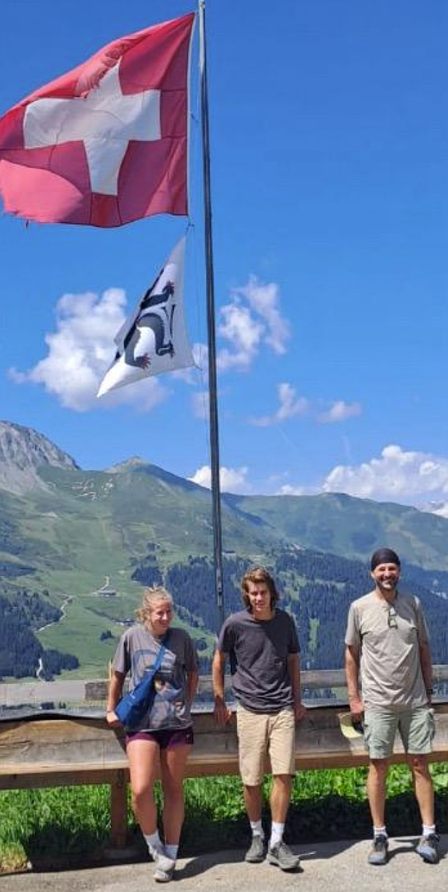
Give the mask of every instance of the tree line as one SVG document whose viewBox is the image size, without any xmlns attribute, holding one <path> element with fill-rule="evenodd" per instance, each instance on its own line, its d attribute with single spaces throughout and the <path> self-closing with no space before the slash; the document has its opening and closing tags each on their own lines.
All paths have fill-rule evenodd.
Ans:
<svg viewBox="0 0 448 892">
<path fill-rule="evenodd" d="M 62 653 L 54 649 L 44 649 L 31 628 L 31 617 L 36 617 L 37 604 L 40 604 L 39 620 L 44 616 L 54 615 L 53 611 L 60 615 L 60 611 L 43 602 L 37 593 L 30 596 L 27 592 L 20 592 L 19 603 L 14 603 L 0 595 L 0 623 L 2 630 L 2 645 L 0 651 L 0 677 L 13 677 L 17 679 L 35 675 L 41 660 L 42 666 L 41 677 L 46 680 L 50 680 L 64 669 L 74 669 L 79 667 L 79 660 L 75 656 Z"/>
<path fill-rule="evenodd" d="M 360 561 L 347 559 L 333 554 L 287 548 L 269 555 L 266 565 L 276 580 L 281 596 L 279 604 L 291 612 L 296 621 L 301 645 L 302 664 L 315 669 L 339 668 L 343 663 L 345 629 L 349 607 L 352 601 L 371 590 L 373 585 L 368 566 Z M 193 627 L 214 632 L 217 627 L 216 607 L 214 601 L 214 570 L 212 562 L 206 557 L 190 556 L 187 561 L 175 563 L 163 573 L 152 553 L 149 561 L 139 565 L 133 576 L 146 585 L 164 584 L 172 594 L 181 617 Z M 447 601 L 435 594 L 411 575 L 414 568 L 408 567 L 405 572 L 401 590 L 418 596 L 422 602 L 431 637 L 432 658 L 435 663 L 448 663 L 448 642 Z M 251 565 L 249 559 L 233 556 L 223 558 L 225 602 L 226 615 L 241 609 L 240 578 Z M 424 570 L 419 579 L 428 580 L 430 573 Z"/>
</svg>

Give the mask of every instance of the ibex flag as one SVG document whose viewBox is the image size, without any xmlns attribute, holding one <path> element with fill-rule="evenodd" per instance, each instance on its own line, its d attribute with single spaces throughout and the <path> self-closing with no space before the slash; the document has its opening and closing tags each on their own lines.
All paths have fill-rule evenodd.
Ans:
<svg viewBox="0 0 448 892">
<path fill-rule="evenodd" d="M 100 397 L 109 391 L 160 373 L 193 366 L 194 362 L 186 333 L 183 308 L 183 292 L 185 236 L 176 246 L 153 284 L 115 337 L 117 351 L 113 364 L 102 381 L 97 396 Z"/>
<path fill-rule="evenodd" d="M 194 17 L 192 13 L 181 18 L 159 24 L 110 43 L 83 64 L 38 90 L 15 106 L 0 119 L 0 188 L 6 211 L 36 222 L 86 224 L 102 227 L 119 226 L 144 217 L 162 213 L 182 215 L 187 213 L 188 69 Z"/>
</svg>

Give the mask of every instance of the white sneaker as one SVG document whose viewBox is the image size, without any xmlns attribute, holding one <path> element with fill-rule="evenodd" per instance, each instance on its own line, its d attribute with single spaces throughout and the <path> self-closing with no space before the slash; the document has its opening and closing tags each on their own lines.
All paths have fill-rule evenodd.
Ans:
<svg viewBox="0 0 448 892">
<path fill-rule="evenodd" d="M 154 859 L 156 865 L 156 869 L 154 873 L 154 880 L 158 882 L 168 882 L 172 879 L 175 869 L 176 861 L 170 858 L 161 852 L 155 852 Z"/>
</svg>

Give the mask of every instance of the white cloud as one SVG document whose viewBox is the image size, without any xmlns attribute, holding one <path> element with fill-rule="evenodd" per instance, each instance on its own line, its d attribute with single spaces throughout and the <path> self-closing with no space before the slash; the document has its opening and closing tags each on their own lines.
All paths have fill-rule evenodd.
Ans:
<svg viewBox="0 0 448 892">
<path fill-rule="evenodd" d="M 290 336 L 290 329 L 288 321 L 282 317 L 279 308 L 280 299 L 279 286 L 275 283 L 261 284 L 255 276 L 250 276 L 248 284 L 235 291 L 247 299 L 250 305 L 260 316 L 265 321 L 267 328 L 266 341 L 272 348 L 275 353 L 282 354 L 286 352 L 286 343 Z"/>
<path fill-rule="evenodd" d="M 278 385 L 279 407 L 274 413 L 265 416 L 249 418 L 250 423 L 260 427 L 266 427 L 274 425 L 296 416 L 307 414 L 320 423 L 331 423 L 342 422 L 349 418 L 360 414 L 362 410 L 360 403 L 347 404 L 342 400 L 334 402 L 326 412 L 321 412 L 309 401 L 304 397 L 298 397 L 295 388 L 290 384 L 285 382 Z"/>
<path fill-rule="evenodd" d="M 279 495 L 288 495 L 299 496 L 305 494 L 307 491 L 305 487 L 298 486 L 294 486 L 289 484 L 283 484 L 280 488 L 276 494 Z"/>
<path fill-rule="evenodd" d="M 308 401 L 303 397 L 297 397 L 295 388 L 288 383 L 284 382 L 279 384 L 277 388 L 279 399 L 279 407 L 273 414 L 265 416 L 251 418 L 250 422 L 255 425 L 261 427 L 268 427 L 282 422 L 292 417 L 303 414 L 308 410 Z"/>
<path fill-rule="evenodd" d="M 263 333 L 263 327 L 253 316 L 249 308 L 233 303 L 220 308 L 220 316 L 223 321 L 218 325 L 218 334 L 232 344 L 232 350 L 221 348 L 217 355 L 217 364 L 219 369 L 224 371 L 230 368 L 236 368 L 245 369 L 249 367 L 257 354 Z"/>
<path fill-rule="evenodd" d="M 441 504 L 436 508 L 434 509 L 433 513 L 444 518 L 448 519 L 448 502 L 444 502 L 446 503 Z"/>
<path fill-rule="evenodd" d="M 448 459 L 421 452 L 405 451 L 398 445 L 389 445 L 383 449 L 379 458 L 373 458 L 368 462 L 356 466 L 350 465 L 338 465 L 327 476 L 322 486 L 323 492 L 344 492 L 354 496 L 384 500 L 401 501 L 412 504 L 430 494 L 440 498 L 448 493 Z"/>
<path fill-rule="evenodd" d="M 250 488 L 247 482 L 247 478 L 248 468 L 245 466 L 238 469 L 232 469 L 221 466 L 220 471 L 220 485 L 223 492 L 241 493 L 248 492 Z M 211 489 L 211 469 L 209 465 L 204 465 L 197 470 L 193 476 L 188 479 L 199 485 Z"/>
<path fill-rule="evenodd" d="M 444 502 L 432 501 L 426 504 L 417 506 L 421 511 L 432 513 L 442 517 L 448 519 L 448 501 Z"/>
<path fill-rule="evenodd" d="M 403 450 L 399 445 L 387 445 L 377 457 L 359 465 L 339 465 L 328 474 L 321 484 L 287 482 L 288 472 L 282 471 L 269 477 L 264 481 L 258 481 L 256 487 L 248 481 L 248 470 L 246 466 L 234 469 L 223 467 L 221 471 L 221 487 L 223 492 L 249 494 L 254 492 L 287 496 L 299 496 L 324 492 L 343 492 L 356 497 L 413 505 L 421 510 L 433 513 L 448 519 L 448 459 L 427 453 Z M 204 465 L 190 479 L 203 487 L 211 488 L 211 473 L 209 465 Z"/>
<path fill-rule="evenodd" d="M 43 385 L 48 392 L 56 395 L 62 406 L 81 412 L 100 406 L 105 408 L 127 403 L 144 412 L 149 411 L 165 399 L 170 391 L 156 378 L 150 378 L 114 392 L 97 401 L 96 395 L 100 381 L 112 362 L 115 353 L 114 337 L 125 320 L 126 295 L 122 289 L 109 288 L 100 296 L 94 293 L 63 295 L 56 304 L 56 331 L 46 335 L 45 340 L 48 349 L 47 356 L 26 372 L 10 368 L 9 375 L 18 385 L 29 382 Z"/>
<path fill-rule="evenodd" d="M 233 289 L 231 293 L 231 302 L 220 309 L 217 333 L 221 338 L 228 341 L 230 345 L 221 348 L 217 354 L 217 365 L 222 372 L 231 369 L 248 370 L 263 344 L 279 355 L 286 353 L 286 343 L 290 335 L 289 322 L 281 315 L 279 286 L 274 283 L 265 285 L 259 282 L 256 277 L 251 276 L 247 284 Z"/>
<path fill-rule="evenodd" d="M 322 423 L 336 423 L 344 421 L 351 417 L 357 416 L 361 414 L 362 408 L 360 403 L 356 402 L 350 404 L 346 403 L 342 400 L 339 400 L 334 402 L 328 410 L 318 415 L 318 420 Z"/>
</svg>

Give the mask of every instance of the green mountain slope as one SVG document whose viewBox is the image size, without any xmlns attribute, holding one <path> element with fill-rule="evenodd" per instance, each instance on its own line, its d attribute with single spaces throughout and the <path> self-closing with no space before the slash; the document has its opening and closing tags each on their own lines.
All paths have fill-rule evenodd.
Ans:
<svg viewBox="0 0 448 892">
<path fill-rule="evenodd" d="M 2 492 L 0 563 L 4 571 L 0 594 L 13 602 L 19 592 L 28 596 L 35 592 L 63 614 L 57 622 L 35 625 L 35 634 L 43 647 L 76 656 L 81 666 L 69 675 L 87 677 L 104 675 L 120 634 L 140 601 L 142 585 L 162 581 L 171 588 L 180 607 L 179 618 L 198 640 L 204 658 L 211 654 L 214 629 L 211 504 L 209 491 L 152 465 L 131 462 L 112 470 L 89 472 L 46 465 L 37 469 L 42 485 L 18 494 Z M 421 587 L 437 631 L 447 617 L 448 603 L 430 591 L 448 592 L 448 520 L 409 508 L 330 494 L 311 497 L 245 497 L 225 494 L 222 501 L 223 541 L 225 556 L 225 597 L 228 611 L 239 606 L 238 579 L 250 563 L 268 564 L 279 578 L 287 604 L 297 618 L 305 639 L 304 653 L 310 665 L 340 664 L 340 640 L 348 602 L 369 587 L 366 560 L 375 547 L 386 544 L 399 550 L 413 584 Z M 448 660 L 448 643 L 438 630 L 438 653 Z"/>
<path fill-rule="evenodd" d="M 270 528 L 276 537 L 280 536 L 297 545 L 365 560 L 379 546 L 387 544 L 398 552 L 402 558 L 413 564 L 427 568 L 448 569 L 448 521 L 444 518 L 409 507 L 391 503 L 382 503 L 354 498 L 344 494 L 321 494 L 316 496 L 282 496 L 273 497 L 224 495 L 225 501 L 235 509 L 241 511 L 248 520 L 259 518 Z"/>
</svg>

